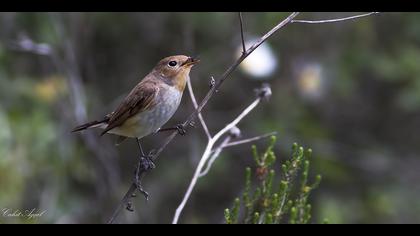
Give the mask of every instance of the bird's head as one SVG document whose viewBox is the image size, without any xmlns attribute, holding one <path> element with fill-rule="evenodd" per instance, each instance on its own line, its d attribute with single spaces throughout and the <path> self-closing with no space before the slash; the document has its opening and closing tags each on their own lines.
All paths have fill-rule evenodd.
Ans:
<svg viewBox="0 0 420 236">
<path fill-rule="evenodd" d="M 155 66 L 154 71 L 156 73 L 164 80 L 169 84 L 175 85 L 179 90 L 183 91 L 185 87 L 185 84 L 189 76 L 190 71 L 193 66 L 199 62 L 199 59 L 183 55 L 177 55 L 175 56 L 171 56 L 163 59 Z"/>
</svg>

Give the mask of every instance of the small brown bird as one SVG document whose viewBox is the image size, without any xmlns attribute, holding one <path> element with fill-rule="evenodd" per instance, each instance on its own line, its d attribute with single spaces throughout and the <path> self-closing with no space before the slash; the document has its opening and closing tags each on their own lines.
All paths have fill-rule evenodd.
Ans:
<svg viewBox="0 0 420 236">
<path fill-rule="evenodd" d="M 125 138 L 137 138 L 137 142 L 141 138 L 155 132 L 159 131 L 164 124 L 171 118 L 179 106 L 189 75 L 191 68 L 200 61 L 194 58 L 182 55 L 177 55 L 164 58 L 159 62 L 149 74 L 136 85 L 128 95 L 113 112 L 105 116 L 102 120 L 90 122 L 79 126 L 73 129 L 72 132 L 80 131 L 90 128 L 100 128 L 104 129 L 100 136 L 106 133 L 116 134 Z"/>
</svg>

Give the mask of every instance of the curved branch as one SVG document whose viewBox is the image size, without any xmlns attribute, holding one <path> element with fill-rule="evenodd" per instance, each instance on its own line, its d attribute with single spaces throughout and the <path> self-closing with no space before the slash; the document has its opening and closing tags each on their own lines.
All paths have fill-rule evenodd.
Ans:
<svg viewBox="0 0 420 236">
<path fill-rule="evenodd" d="M 375 14 L 379 14 L 381 12 L 371 12 L 369 13 L 358 15 L 347 17 L 334 19 L 322 20 L 292 20 L 291 23 L 301 23 L 314 24 L 333 23 L 342 21 L 346 21 L 355 19 L 370 16 Z"/>
</svg>

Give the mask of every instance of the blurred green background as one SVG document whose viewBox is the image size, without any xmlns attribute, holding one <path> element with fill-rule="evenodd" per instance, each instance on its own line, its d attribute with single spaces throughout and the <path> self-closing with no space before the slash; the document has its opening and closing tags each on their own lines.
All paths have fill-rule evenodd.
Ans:
<svg viewBox="0 0 420 236">
<path fill-rule="evenodd" d="M 195 94 L 200 101 L 208 91 L 210 76 L 218 77 L 237 58 L 240 39 L 237 13 L 0 13 L 0 210 L 0 223 L 105 223 L 131 182 L 138 152 L 134 139 L 115 147 L 115 137 L 110 135 L 99 138 L 99 129 L 80 133 L 69 133 L 73 127 L 87 121 L 100 118 L 112 110 L 138 81 L 163 57 L 176 54 L 199 55 L 202 62 L 193 69 L 191 76 Z M 420 148 L 418 136 L 420 128 L 420 13 L 383 13 L 377 15 L 352 21 L 320 25 L 292 24 L 277 32 L 261 49 L 230 77 L 204 110 L 203 114 L 213 134 L 220 129 L 254 99 L 253 89 L 265 82 L 272 84 L 273 96 L 269 102 L 261 105 L 239 124 L 244 138 L 278 130 L 278 143 L 275 150 L 280 160 L 288 159 L 293 141 L 313 149 L 312 172 L 323 174 L 323 181 L 311 197 L 314 209 L 313 223 L 328 217 L 330 223 L 420 223 Z M 157 167 L 144 178 L 144 187 L 149 191 L 151 199 L 147 202 L 140 196 L 134 200 L 135 213 L 125 212 L 116 220 L 123 223 L 169 223 L 188 185 L 206 143 L 206 136 L 198 125 L 185 136 L 176 138 L 156 161 Z M 243 189 L 245 166 L 253 165 L 250 144 L 226 149 L 206 177 L 200 180 L 181 218 L 180 223 L 222 223 L 224 210 Z M 261 36 L 290 13 L 243 13 L 246 40 Z M 187 92 L 181 106 L 166 126 L 172 126 L 184 120 L 194 110 Z M 353 15 L 358 13 L 308 13 L 299 14 L 298 19 L 326 19 Z M 143 147 L 148 150 L 158 147 L 167 133 L 145 137 Z M 32 218 L 4 215 L 13 211 L 32 210 L 42 212 L 41 216 Z M 267 141 L 260 140 L 257 145 L 265 148 Z"/>
</svg>

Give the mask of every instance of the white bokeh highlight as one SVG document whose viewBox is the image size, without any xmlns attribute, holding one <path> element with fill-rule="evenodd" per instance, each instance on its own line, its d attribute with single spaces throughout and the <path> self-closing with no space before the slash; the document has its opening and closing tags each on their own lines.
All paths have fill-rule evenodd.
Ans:
<svg viewBox="0 0 420 236">
<path fill-rule="evenodd" d="M 242 62 L 239 68 L 245 73 L 256 79 L 265 79 L 272 74 L 276 69 L 278 65 L 278 61 L 271 48 L 267 42 L 261 45 Z M 255 40 L 250 40 L 245 43 L 247 48 L 251 47 L 255 42 Z M 240 56 L 242 52 L 242 45 L 240 45 L 237 50 L 236 55 Z"/>
</svg>

